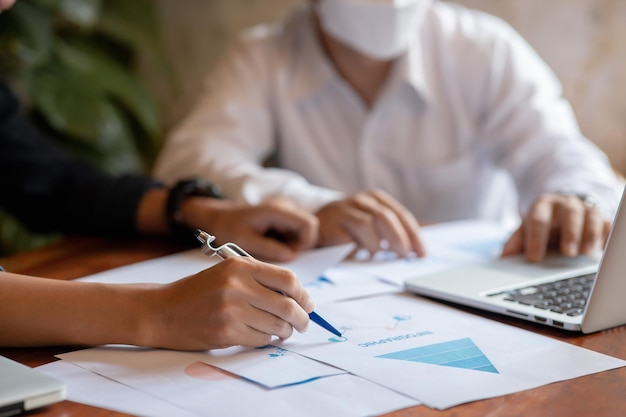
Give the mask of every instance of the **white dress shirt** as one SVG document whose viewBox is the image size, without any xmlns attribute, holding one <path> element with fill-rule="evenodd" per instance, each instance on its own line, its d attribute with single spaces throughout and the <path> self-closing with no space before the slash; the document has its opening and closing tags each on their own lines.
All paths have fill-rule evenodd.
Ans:
<svg viewBox="0 0 626 417">
<path fill-rule="evenodd" d="M 285 22 L 257 27 L 247 31 L 208 82 L 208 89 L 194 110 L 170 136 L 156 163 L 155 176 L 167 182 L 191 176 L 202 176 L 221 187 L 226 197 L 255 204 L 275 196 L 288 196 L 312 211 L 347 194 L 377 188 L 385 190 L 409 208 L 421 223 L 473 218 L 504 220 L 517 219 L 541 193 L 566 190 L 595 195 L 603 200 L 605 216 L 613 216 L 624 185 L 615 178 L 605 155 L 581 134 L 572 111 L 561 95 L 560 85 L 550 70 L 522 38 L 501 20 L 483 13 L 435 1 L 409 50 L 394 63 L 393 69 L 374 105 L 369 108 L 341 77 L 323 51 L 314 29 L 310 8 L 298 9 Z M 277 169 L 263 164 L 270 156 Z"/>
</svg>

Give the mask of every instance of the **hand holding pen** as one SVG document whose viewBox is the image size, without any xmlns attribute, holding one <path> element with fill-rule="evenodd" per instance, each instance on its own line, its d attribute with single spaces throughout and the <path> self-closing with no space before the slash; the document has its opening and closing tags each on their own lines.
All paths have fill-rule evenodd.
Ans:
<svg viewBox="0 0 626 417">
<path fill-rule="evenodd" d="M 236 257 L 245 257 L 252 258 L 252 256 L 250 255 L 237 245 L 233 243 L 227 243 L 218 247 L 214 247 L 210 244 L 215 240 L 215 237 L 199 229 L 196 232 L 196 237 L 202 244 L 202 252 L 210 256 L 216 255 L 223 259 L 226 259 Z M 315 312 L 311 311 L 309 314 L 309 318 L 318 325 L 337 336 L 341 336 L 340 332 Z M 290 295 L 276 288 L 275 288 L 273 290 L 283 295 Z"/>
</svg>

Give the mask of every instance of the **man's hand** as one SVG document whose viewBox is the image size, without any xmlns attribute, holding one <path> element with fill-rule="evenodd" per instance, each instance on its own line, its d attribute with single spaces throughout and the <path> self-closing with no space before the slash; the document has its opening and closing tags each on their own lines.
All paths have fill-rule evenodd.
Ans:
<svg viewBox="0 0 626 417">
<path fill-rule="evenodd" d="M 407 257 L 411 252 L 421 256 L 425 256 L 425 250 L 419 235 L 419 224 L 413 215 L 395 199 L 380 189 L 366 192 L 357 193 L 343 200 L 332 202 L 321 208 L 316 214 L 319 221 L 319 235 L 318 246 L 326 246 L 350 242 L 355 242 L 361 247 L 373 254 L 381 250 L 381 242 L 386 241 L 388 245 L 385 249 L 392 251 L 403 257 Z"/>
<path fill-rule="evenodd" d="M 231 241 L 238 244 L 248 252 L 259 259 L 274 261 L 285 262 L 292 260 L 299 251 L 313 248 L 317 240 L 318 222 L 315 216 L 302 209 L 298 208 L 293 202 L 285 199 L 276 199 L 257 206 L 242 205 L 229 201 L 198 197 L 187 199 L 181 207 L 185 223 L 190 227 L 203 229 L 216 237 L 216 243 L 221 244 Z"/>
<path fill-rule="evenodd" d="M 599 211 L 595 205 L 587 204 L 576 195 L 548 194 L 542 194 L 535 202 L 524 219 L 521 226 L 516 230 L 505 244 L 502 252 L 503 256 L 524 252 L 529 262 L 538 262 L 542 260 L 549 248 L 558 250 L 566 256 L 591 255 L 595 250 L 605 245 L 612 222 L 603 220 Z"/>
</svg>

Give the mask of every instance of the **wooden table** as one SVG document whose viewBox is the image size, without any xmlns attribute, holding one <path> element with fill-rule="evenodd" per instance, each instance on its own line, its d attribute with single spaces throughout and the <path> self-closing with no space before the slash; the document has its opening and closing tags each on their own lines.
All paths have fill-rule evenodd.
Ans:
<svg viewBox="0 0 626 417">
<path fill-rule="evenodd" d="M 470 403 L 440 411 L 419 406 L 391 413 L 387 417 L 431 416 L 444 417 L 482 416 L 499 417 L 529 416 L 536 417 L 613 417 L 626 416 L 626 367 L 614 370 L 556 383 L 518 393 Z M 162 240 L 141 240 L 117 241 L 95 238 L 71 238 L 48 247 L 0 259 L 0 264 L 12 272 L 59 279 L 72 279 L 117 267 L 173 253 L 182 248 Z M 486 317 L 523 328 L 579 346 L 626 360 L 626 326 L 590 335 L 575 334 L 486 313 L 467 310 Z M 119 417 L 125 414 L 65 401 L 28 414 L 39 417 L 84 417 L 88 416 L 103 417 Z M 0 349 L 0 354 L 35 367 L 55 360 L 54 355 L 76 349 L 66 346 L 62 347 L 18 349 Z"/>
</svg>

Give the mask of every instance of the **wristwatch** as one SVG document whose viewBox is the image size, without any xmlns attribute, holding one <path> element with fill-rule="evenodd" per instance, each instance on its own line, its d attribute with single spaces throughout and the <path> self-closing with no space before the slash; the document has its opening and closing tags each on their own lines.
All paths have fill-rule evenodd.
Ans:
<svg viewBox="0 0 626 417">
<path fill-rule="evenodd" d="M 187 225 L 184 224 L 180 207 L 187 198 L 194 196 L 198 196 L 214 198 L 222 198 L 219 188 L 205 180 L 200 178 L 194 178 L 178 181 L 170 190 L 166 202 L 166 217 L 169 223 L 173 235 L 176 239 L 185 240 L 192 238 L 195 242 L 195 237 Z"/>
</svg>

